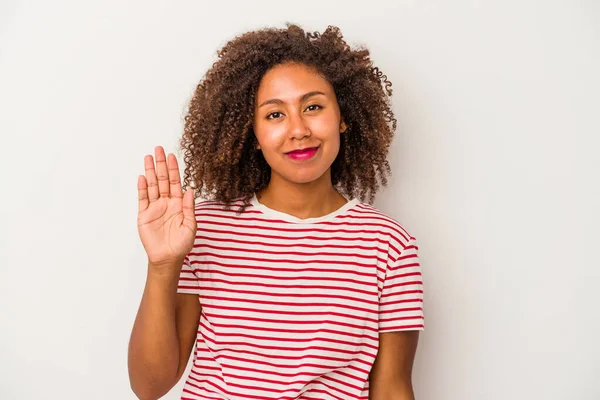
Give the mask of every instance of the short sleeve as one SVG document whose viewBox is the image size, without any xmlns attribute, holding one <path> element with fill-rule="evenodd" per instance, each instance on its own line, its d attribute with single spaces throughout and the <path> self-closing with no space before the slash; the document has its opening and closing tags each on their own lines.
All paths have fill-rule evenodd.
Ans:
<svg viewBox="0 0 600 400">
<path fill-rule="evenodd" d="M 423 297 L 423 286 L 421 268 L 418 256 L 418 248 L 415 238 L 411 238 L 397 259 L 388 266 L 379 302 L 379 333 L 410 330 L 424 330 Z"/>
<path fill-rule="evenodd" d="M 182 265 L 181 271 L 180 273 L 177 291 L 178 293 L 191 294 L 200 294 L 200 287 L 198 278 L 195 273 L 190 260 L 189 256 L 186 256 Z"/>
</svg>

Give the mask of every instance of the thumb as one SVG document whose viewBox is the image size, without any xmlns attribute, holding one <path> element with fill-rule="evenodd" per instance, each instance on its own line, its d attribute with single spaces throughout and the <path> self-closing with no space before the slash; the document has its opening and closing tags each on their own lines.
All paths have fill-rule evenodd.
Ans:
<svg viewBox="0 0 600 400">
<path fill-rule="evenodd" d="M 183 196 L 183 202 L 182 200 L 184 218 L 187 219 L 194 221 L 195 220 L 194 205 L 194 193 L 193 189 L 190 189 L 185 192 Z"/>
</svg>

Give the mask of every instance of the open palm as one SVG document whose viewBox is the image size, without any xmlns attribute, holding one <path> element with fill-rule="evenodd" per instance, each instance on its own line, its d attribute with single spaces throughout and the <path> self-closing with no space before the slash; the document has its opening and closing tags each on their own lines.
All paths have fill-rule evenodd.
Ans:
<svg viewBox="0 0 600 400">
<path fill-rule="evenodd" d="M 194 211 L 194 200 L 193 191 L 188 190 L 183 195 L 177 159 L 172 153 L 167 160 L 162 146 L 155 147 L 156 167 L 152 156 L 147 154 L 144 159 L 145 176 L 141 175 L 138 178 L 138 232 L 150 263 L 158 265 L 172 265 L 176 263 L 180 264 L 193 247 L 197 226 Z"/>
</svg>

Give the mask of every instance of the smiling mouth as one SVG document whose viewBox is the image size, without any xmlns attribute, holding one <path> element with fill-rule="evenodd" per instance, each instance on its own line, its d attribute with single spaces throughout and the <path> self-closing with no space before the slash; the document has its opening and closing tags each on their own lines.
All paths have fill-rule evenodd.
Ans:
<svg viewBox="0 0 600 400">
<path fill-rule="evenodd" d="M 318 149 L 318 146 L 314 147 L 306 148 L 299 150 L 294 150 L 286 153 L 284 154 L 293 155 L 299 155 L 312 152 Z"/>
<path fill-rule="evenodd" d="M 303 161 L 308 160 L 314 157 L 317 152 L 319 148 L 319 146 L 315 147 L 307 148 L 300 150 L 295 150 L 284 154 L 293 160 L 298 161 Z"/>
</svg>

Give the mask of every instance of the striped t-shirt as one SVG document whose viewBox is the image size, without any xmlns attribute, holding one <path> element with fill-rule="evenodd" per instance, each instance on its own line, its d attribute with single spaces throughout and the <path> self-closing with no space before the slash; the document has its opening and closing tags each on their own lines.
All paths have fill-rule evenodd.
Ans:
<svg viewBox="0 0 600 400">
<path fill-rule="evenodd" d="M 183 264 L 178 289 L 179 293 L 197 294 L 202 308 L 192 368 L 183 390 L 182 399 L 252 399 L 314 399 L 325 400 L 368 399 L 369 389 L 368 376 L 378 351 L 378 333 L 423 329 L 423 286 L 415 239 L 396 221 L 370 205 L 353 198 L 335 212 L 317 218 L 301 219 L 266 207 L 254 196 L 249 207 L 241 214 L 235 214 L 241 201 L 234 202 L 231 210 L 225 210 L 224 205 L 213 201 L 203 201 L 196 204 L 195 211 L 198 227 L 194 246 Z"/>
</svg>

